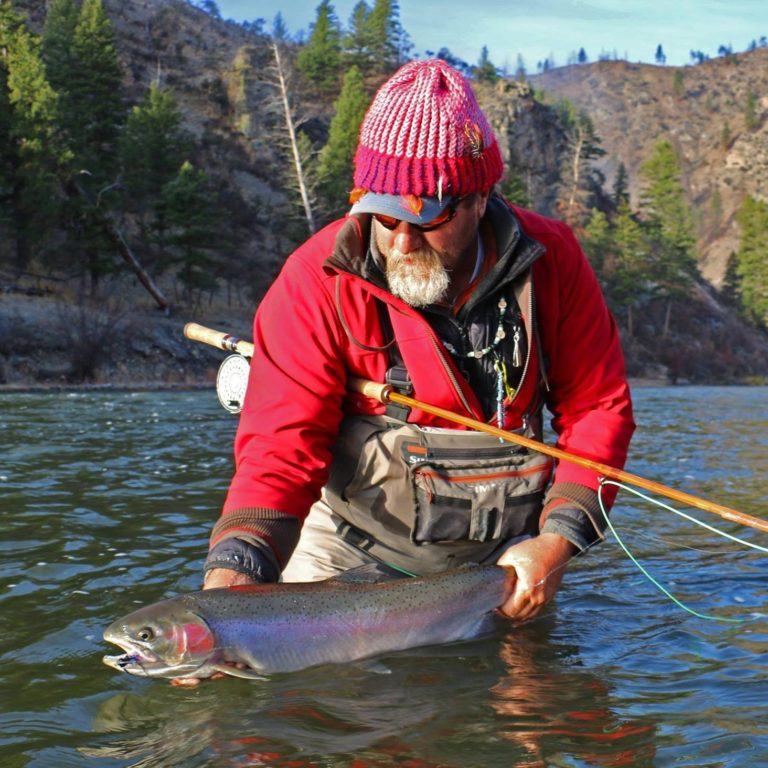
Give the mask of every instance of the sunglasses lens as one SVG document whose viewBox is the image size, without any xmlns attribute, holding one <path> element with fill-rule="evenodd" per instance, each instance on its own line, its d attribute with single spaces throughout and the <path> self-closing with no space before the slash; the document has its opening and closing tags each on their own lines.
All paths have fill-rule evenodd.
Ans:
<svg viewBox="0 0 768 768">
<path fill-rule="evenodd" d="M 410 224 L 416 229 L 424 232 L 431 231 L 445 224 L 453 219 L 457 212 L 458 205 L 465 197 L 461 197 L 456 199 L 450 204 L 439 214 L 431 220 L 423 224 Z M 374 217 L 382 226 L 389 230 L 393 230 L 397 228 L 402 220 L 391 216 L 376 213 Z"/>
<path fill-rule="evenodd" d="M 436 228 L 451 220 L 455 214 L 455 208 L 448 206 L 443 211 L 430 221 L 420 226 L 423 231 L 428 231 Z"/>
<path fill-rule="evenodd" d="M 375 214 L 374 216 L 377 221 L 383 226 L 387 229 L 392 230 L 396 228 L 399 225 L 400 221 L 399 219 L 389 216 L 380 214 Z"/>
</svg>

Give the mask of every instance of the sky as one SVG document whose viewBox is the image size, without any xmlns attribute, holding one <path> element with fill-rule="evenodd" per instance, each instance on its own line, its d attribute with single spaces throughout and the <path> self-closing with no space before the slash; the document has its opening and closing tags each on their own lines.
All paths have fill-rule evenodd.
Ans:
<svg viewBox="0 0 768 768">
<path fill-rule="evenodd" d="M 668 65 L 690 65 L 692 49 L 715 58 L 721 46 L 731 47 L 735 53 L 746 50 L 752 40 L 768 37 L 768 0 L 524 0 L 399 0 L 400 20 L 413 44 L 412 54 L 421 56 L 446 46 L 454 55 L 470 64 L 477 63 L 482 47 L 487 46 L 490 59 L 496 66 L 514 73 L 520 54 L 528 74 L 536 73 L 538 64 L 546 59 L 558 66 L 565 65 L 582 46 L 591 62 L 605 56 L 654 63 L 657 47 L 661 45 Z M 269 32 L 276 14 L 280 11 L 291 34 L 306 31 L 315 18 L 319 0 L 216 0 L 223 18 L 246 21 L 264 18 Z M 347 26 L 356 0 L 332 0 L 332 5 L 342 25 Z"/>
</svg>

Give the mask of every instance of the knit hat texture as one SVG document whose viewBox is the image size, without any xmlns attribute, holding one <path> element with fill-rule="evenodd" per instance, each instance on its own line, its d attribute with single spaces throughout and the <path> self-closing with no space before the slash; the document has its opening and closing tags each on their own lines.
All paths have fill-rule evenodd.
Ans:
<svg viewBox="0 0 768 768">
<path fill-rule="evenodd" d="M 356 188 L 378 193 L 437 197 L 462 195 L 487 190 L 502 177 L 503 164 L 495 136 L 479 106 L 469 83 L 459 72 L 440 59 L 406 63 L 379 89 L 361 125 L 359 142 L 355 157 L 354 183 Z"/>
</svg>

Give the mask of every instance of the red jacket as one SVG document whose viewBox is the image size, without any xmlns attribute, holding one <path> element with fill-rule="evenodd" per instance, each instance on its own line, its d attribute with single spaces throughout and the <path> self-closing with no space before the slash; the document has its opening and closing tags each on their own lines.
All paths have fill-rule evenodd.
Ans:
<svg viewBox="0 0 768 768">
<path fill-rule="evenodd" d="M 249 385 L 235 443 L 236 471 L 210 544 L 232 535 L 253 534 L 270 543 L 282 564 L 293 544 L 279 530 L 282 517 L 304 518 L 326 482 L 333 444 L 344 413 L 383 413 L 384 406 L 346 390 L 349 376 L 383 382 L 390 361 L 387 354 L 376 349 L 385 343 L 374 296 L 388 304 L 400 352 L 414 386 L 413 397 L 460 414 L 483 419 L 478 401 L 423 315 L 359 274 L 367 248 L 364 218 L 350 217 L 330 224 L 292 254 L 260 305 L 254 320 L 254 346 Z M 617 467 L 623 466 L 634 423 L 618 334 L 594 275 L 571 230 L 565 224 L 515 207 L 514 212 L 523 231 L 543 246 L 543 253 L 532 263 L 537 322 L 549 390 L 543 393 L 561 449 Z M 541 376 L 528 375 L 507 412 L 507 428 L 517 427 L 541 389 Z M 554 483 L 575 483 L 596 490 L 596 473 L 562 461 L 557 468 Z M 408 420 L 419 424 L 457 428 L 454 424 L 414 410 Z"/>
</svg>

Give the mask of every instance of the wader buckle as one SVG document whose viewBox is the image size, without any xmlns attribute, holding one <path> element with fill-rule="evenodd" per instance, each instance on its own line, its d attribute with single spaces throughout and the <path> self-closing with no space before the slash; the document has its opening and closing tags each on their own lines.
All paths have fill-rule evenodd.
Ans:
<svg viewBox="0 0 768 768">
<path fill-rule="evenodd" d="M 390 367 L 385 374 L 385 382 L 393 388 L 398 393 L 409 397 L 413 392 L 413 385 L 411 381 L 407 370 L 404 365 L 397 364 Z M 406 421 L 411 409 L 409 407 L 389 402 L 387 405 L 385 412 L 387 416 L 400 421 Z"/>
</svg>

